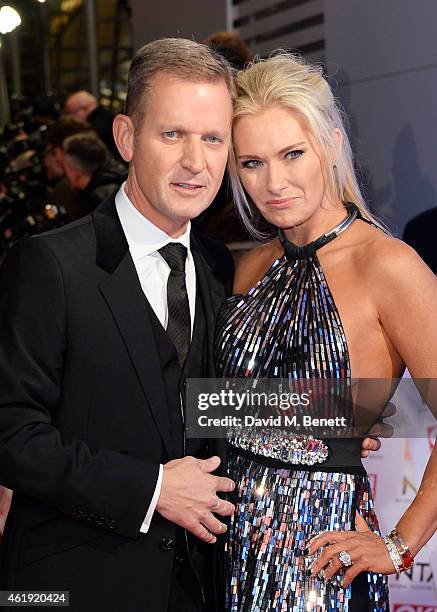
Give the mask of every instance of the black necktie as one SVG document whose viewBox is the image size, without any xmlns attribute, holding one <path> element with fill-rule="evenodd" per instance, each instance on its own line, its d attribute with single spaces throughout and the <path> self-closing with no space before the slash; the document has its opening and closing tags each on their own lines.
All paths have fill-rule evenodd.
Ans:
<svg viewBox="0 0 437 612">
<path fill-rule="evenodd" d="M 185 276 L 185 264 L 187 253 L 186 247 L 179 243 L 169 243 L 160 249 L 159 252 L 171 269 L 167 285 L 167 295 L 168 315 L 167 332 L 175 346 L 177 353 L 180 365 L 183 366 L 188 353 L 191 335 L 191 323 L 189 305 Z"/>
</svg>

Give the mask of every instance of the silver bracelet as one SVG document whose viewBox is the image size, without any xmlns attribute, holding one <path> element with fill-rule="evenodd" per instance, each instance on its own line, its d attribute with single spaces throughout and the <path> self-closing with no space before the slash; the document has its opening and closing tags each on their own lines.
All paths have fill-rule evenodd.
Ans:
<svg viewBox="0 0 437 612">
<path fill-rule="evenodd" d="M 384 541 L 392 562 L 395 570 L 398 575 L 401 573 L 401 569 L 403 565 L 402 559 L 397 548 L 393 542 L 389 537 L 385 537 Z"/>
</svg>

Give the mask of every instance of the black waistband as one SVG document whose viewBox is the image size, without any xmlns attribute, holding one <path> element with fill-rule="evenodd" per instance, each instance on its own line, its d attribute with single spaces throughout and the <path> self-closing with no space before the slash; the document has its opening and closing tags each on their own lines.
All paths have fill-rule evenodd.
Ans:
<svg viewBox="0 0 437 612">
<path fill-rule="evenodd" d="M 323 440 L 329 449 L 329 453 L 328 457 L 324 462 L 311 465 L 286 463 L 276 459 L 256 454 L 228 444 L 228 452 L 236 454 L 245 457 L 265 466 L 280 469 L 301 470 L 314 472 L 318 471 L 348 473 L 362 476 L 366 475 L 366 471 L 361 462 L 361 450 L 362 442 L 361 438 L 334 438 Z"/>
</svg>

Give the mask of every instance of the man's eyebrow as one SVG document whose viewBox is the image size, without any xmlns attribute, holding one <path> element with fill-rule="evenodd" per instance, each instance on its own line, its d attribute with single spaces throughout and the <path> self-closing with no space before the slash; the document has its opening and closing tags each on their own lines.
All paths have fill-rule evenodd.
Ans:
<svg viewBox="0 0 437 612">
<path fill-rule="evenodd" d="M 277 154 L 279 156 L 283 155 L 283 154 L 292 150 L 299 146 L 301 146 L 307 144 L 305 141 L 301 141 L 287 146 L 280 150 Z M 251 155 L 249 154 L 246 154 L 242 155 L 237 155 L 238 159 L 257 159 L 261 156 L 255 154 Z"/>
<path fill-rule="evenodd" d="M 160 125 L 158 125 L 158 129 L 163 132 L 176 131 L 184 132 L 185 131 L 182 127 L 177 125 L 170 122 L 168 122 L 168 123 Z"/>
</svg>

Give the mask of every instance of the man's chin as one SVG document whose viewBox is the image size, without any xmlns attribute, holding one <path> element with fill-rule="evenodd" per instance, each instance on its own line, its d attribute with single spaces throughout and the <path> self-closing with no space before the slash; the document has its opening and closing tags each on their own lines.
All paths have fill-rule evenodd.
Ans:
<svg viewBox="0 0 437 612">
<path fill-rule="evenodd" d="M 202 212 L 208 208 L 208 206 L 204 206 L 202 207 L 190 208 L 184 207 L 183 209 L 173 210 L 163 218 L 161 216 L 162 223 L 156 223 L 161 229 L 170 235 L 175 238 L 179 236 L 185 232 L 188 223 L 198 217 Z"/>
<path fill-rule="evenodd" d="M 204 202 L 192 202 L 190 206 L 185 205 L 181 210 L 177 212 L 177 216 L 180 220 L 184 218 L 187 222 L 196 218 L 200 215 L 210 206 L 211 202 L 208 200 L 207 202 L 203 201 Z"/>
</svg>

